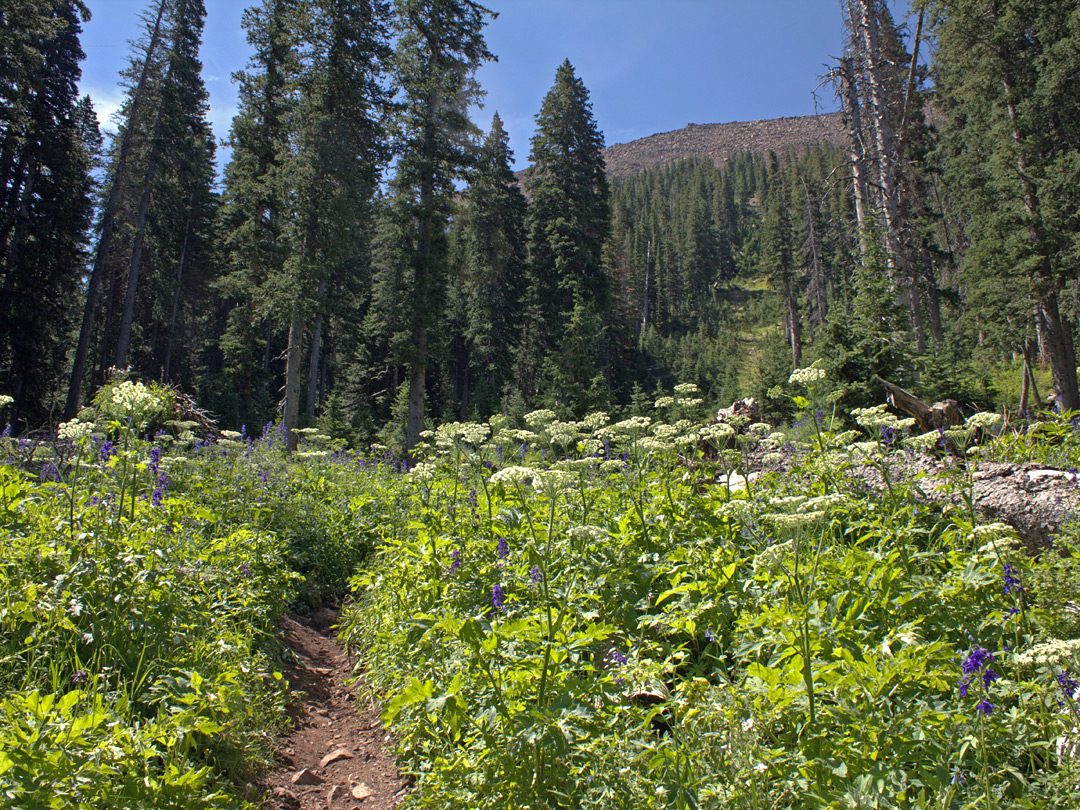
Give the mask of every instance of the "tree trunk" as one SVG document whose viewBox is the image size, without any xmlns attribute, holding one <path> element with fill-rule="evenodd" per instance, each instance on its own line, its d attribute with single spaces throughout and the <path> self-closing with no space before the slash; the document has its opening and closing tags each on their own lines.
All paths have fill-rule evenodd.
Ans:
<svg viewBox="0 0 1080 810">
<path fill-rule="evenodd" d="M 315 416 L 317 400 L 317 391 L 319 376 L 322 345 L 322 333 L 324 316 L 320 308 L 316 315 L 313 331 L 309 366 L 308 385 L 307 413 L 310 418 Z M 320 281 L 316 299 L 320 302 L 320 307 L 325 294 L 325 281 Z"/>
<path fill-rule="evenodd" d="M 861 118 L 861 108 L 855 74 L 853 57 L 848 57 L 841 60 L 841 81 L 842 85 L 841 102 L 848 133 L 850 162 L 861 265 L 866 265 L 869 253 L 869 219 L 867 209 L 867 188 L 864 145 Z"/>
<path fill-rule="evenodd" d="M 175 335 L 184 269 L 191 226 L 190 215 L 186 226 L 179 259 L 177 267 L 176 284 L 174 291 L 168 328 L 167 344 L 162 373 L 163 381 L 167 383 L 170 379 L 171 369 L 171 361 L 175 340 Z M 194 193 L 189 198 L 189 209 L 193 202 Z"/>
<path fill-rule="evenodd" d="M 1039 307 L 1046 327 L 1045 334 L 1054 385 L 1058 403 L 1063 410 L 1080 410 L 1080 391 L 1078 391 L 1074 343 L 1070 323 L 1060 315 L 1056 290 L 1051 288 L 1040 296 Z"/>
<path fill-rule="evenodd" d="M 143 181 L 143 187 L 136 222 L 135 239 L 130 260 L 125 290 L 125 297 L 117 346 L 113 365 L 118 369 L 126 366 L 138 286 L 148 213 L 157 169 L 160 146 L 161 117 L 155 127 L 154 140 Z"/>
<path fill-rule="evenodd" d="M 283 421 L 287 432 L 287 447 L 290 452 L 296 450 L 298 443 L 299 405 L 302 377 L 302 345 L 305 326 L 300 304 L 297 300 L 292 307 L 286 359 L 286 374 Z"/>
<path fill-rule="evenodd" d="M 82 323 L 65 405 L 65 418 L 70 419 L 74 417 L 79 407 L 81 387 L 89 352 L 89 346 L 102 278 L 105 272 L 104 261 L 107 251 L 118 227 L 114 220 L 119 206 L 127 161 L 130 155 L 134 131 L 138 128 L 140 108 L 143 102 L 149 68 L 159 43 L 162 23 L 166 6 L 166 0 L 159 0 L 154 27 L 133 97 L 127 124 L 122 134 L 113 181 L 102 213 L 101 232 L 93 266 L 88 283 Z"/>
</svg>

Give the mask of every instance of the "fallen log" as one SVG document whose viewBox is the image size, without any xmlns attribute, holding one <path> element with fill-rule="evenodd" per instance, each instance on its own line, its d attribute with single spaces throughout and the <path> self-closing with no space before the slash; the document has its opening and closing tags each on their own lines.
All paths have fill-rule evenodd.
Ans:
<svg viewBox="0 0 1080 810">
<path fill-rule="evenodd" d="M 957 400 L 948 399 L 929 405 L 919 398 L 899 386 L 889 382 L 875 374 L 874 379 L 886 388 L 890 404 L 914 418 L 922 432 L 952 427 L 962 424 L 963 416 Z"/>
</svg>

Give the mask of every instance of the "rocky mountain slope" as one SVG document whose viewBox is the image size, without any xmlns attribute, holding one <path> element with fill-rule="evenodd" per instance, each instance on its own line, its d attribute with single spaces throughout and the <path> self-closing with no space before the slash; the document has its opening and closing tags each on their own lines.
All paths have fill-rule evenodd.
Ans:
<svg viewBox="0 0 1080 810">
<path fill-rule="evenodd" d="M 626 143 L 609 146 L 604 151 L 608 176 L 615 177 L 635 173 L 651 166 L 660 165 L 693 156 L 707 157 L 721 164 L 732 155 L 745 150 L 757 153 L 778 152 L 822 142 L 839 146 L 845 143 L 845 134 L 840 112 L 817 115 L 720 124 L 691 124 L 681 129 L 653 135 Z"/>
</svg>

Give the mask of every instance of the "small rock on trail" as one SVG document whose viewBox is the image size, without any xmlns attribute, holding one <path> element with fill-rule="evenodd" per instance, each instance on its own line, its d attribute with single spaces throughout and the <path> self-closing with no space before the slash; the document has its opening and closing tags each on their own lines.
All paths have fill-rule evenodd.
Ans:
<svg viewBox="0 0 1080 810">
<path fill-rule="evenodd" d="M 389 738 L 381 722 L 377 705 L 357 706 L 355 687 L 345 685 L 352 675 L 354 662 L 343 652 L 332 631 L 338 615 L 332 608 L 324 608 L 308 616 L 291 616 L 284 621 L 285 641 L 296 654 L 296 662 L 286 668 L 285 674 L 298 699 L 290 711 L 295 726 L 276 742 L 277 767 L 263 776 L 261 783 L 267 794 L 266 807 L 271 810 L 385 810 L 396 807 L 404 795 L 405 781 L 401 779 L 387 748 Z"/>
</svg>

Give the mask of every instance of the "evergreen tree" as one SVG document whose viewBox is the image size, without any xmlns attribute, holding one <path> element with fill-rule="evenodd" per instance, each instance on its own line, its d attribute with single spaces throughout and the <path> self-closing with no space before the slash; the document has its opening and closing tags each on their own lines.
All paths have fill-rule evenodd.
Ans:
<svg viewBox="0 0 1080 810">
<path fill-rule="evenodd" d="M 429 325 L 435 322 L 441 306 L 447 268 L 447 229 L 456 182 L 465 178 L 476 162 L 475 129 L 468 117 L 469 107 L 481 97 L 474 73 L 483 61 L 494 58 L 484 43 L 483 28 L 491 12 L 472 0 L 396 0 L 395 32 L 398 37 L 393 67 L 401 98 L 396 132 L 401 153 L 390 188 L 392 194 L 387 225 L 395 231 L 385 242 L 395 252 L 381 271 L 390 275 L 395 284 L 375 283 L 408 292 L 404 322 L 409 332 L 408 348 L 403 358 L 408 369 L 409 396 L 405 448 L 411 453 L 423 428 L 429 358 Z"/>
<path fill-rule="evenodd" d="M 582 333 L 606 316 L 609 304 L 609 284 L 603 268 L 603 247 L 610 228 L 609 192 L 602 155 L 603 137 L 593 118 L 588 92 L 567 59 L 557 70 L 554 84 L 541 105 L 530 155 L 532 165 L 524 181 L 530 200 L 528 216 L 529 264 L 524 327 L 517 358 L 519 384 L 527 398 L 535 396 L 540 386 L 540 371 L 545 368 L 556 373 L 569 388 L 552 392 L 577 398 L 600 371 L 602 344 L 595 333 Z"/>
<path fill-rule="evenodd" d="M 497 410 L 503 385 L 509 381 L 511 358 L 505 348 L 516 343 L 519 326 L 519 304 L 523 291 L 526 248 L 525 233 L 526 202 L 512 170 L 512 155 L 501 119 L 496 112 L 480 153 L 476 169 L 469 187 L 463 217 L 460 283 L 458 287 L 463 317 L 463 355 L 457 364 L 461 370 L 456 388 L 462 416 L 466 413 L 471 398 L 477 413 L 488 414 Z"/>
<path fill-rule="evenodd" d="M 0 46 L 0 208 L 0 359 L 0 379 L 16 400 L 11 419 L 41 420 L 51 405 L 60 368 L 66 358 L 66 341 L 76 303 L 72 291 L 77 288 L 85 261 L 85 238 L 91 219 L 91 169 L 101 141 L 90 100 L 77 98 L 76 88 L 83 54 L 79 44 L 80 24 L 90 16 L 81 1 L 59 0 L 29 5 L 18 3 L 5 11 Z"/>
<path fill-rule="evenodd" d="M 1080 37 L 1080 7 L 1075 0 L 999 0 L 993 3 L 961 0 L 929 3 L 938 48 L 935 57 L 935 80 L 948 120 L 945 136 L 949 172 L 965 217 L 965 233 L 971 243 L 962 260 L 972 286 L 1013 290 L 1013 302 L 1032 301 L 1030 319 L 1050 360 L 1056 397 L 1063 408 L 1080 409 L 1073 330 L 1059 300 L 1068 284 L 1075 282 L 1080 264 L 1080 219 L 1076 215 L 1076 189 L 1080 187 L 1080 98 L 1075 91 Z M 984 320 L 1001 325 L 1012 307 L 1004 311 L 982 310 Z M 1028 330 L 1019 331 L 1016 341 L 1024 344 Z"/>
</svg>

